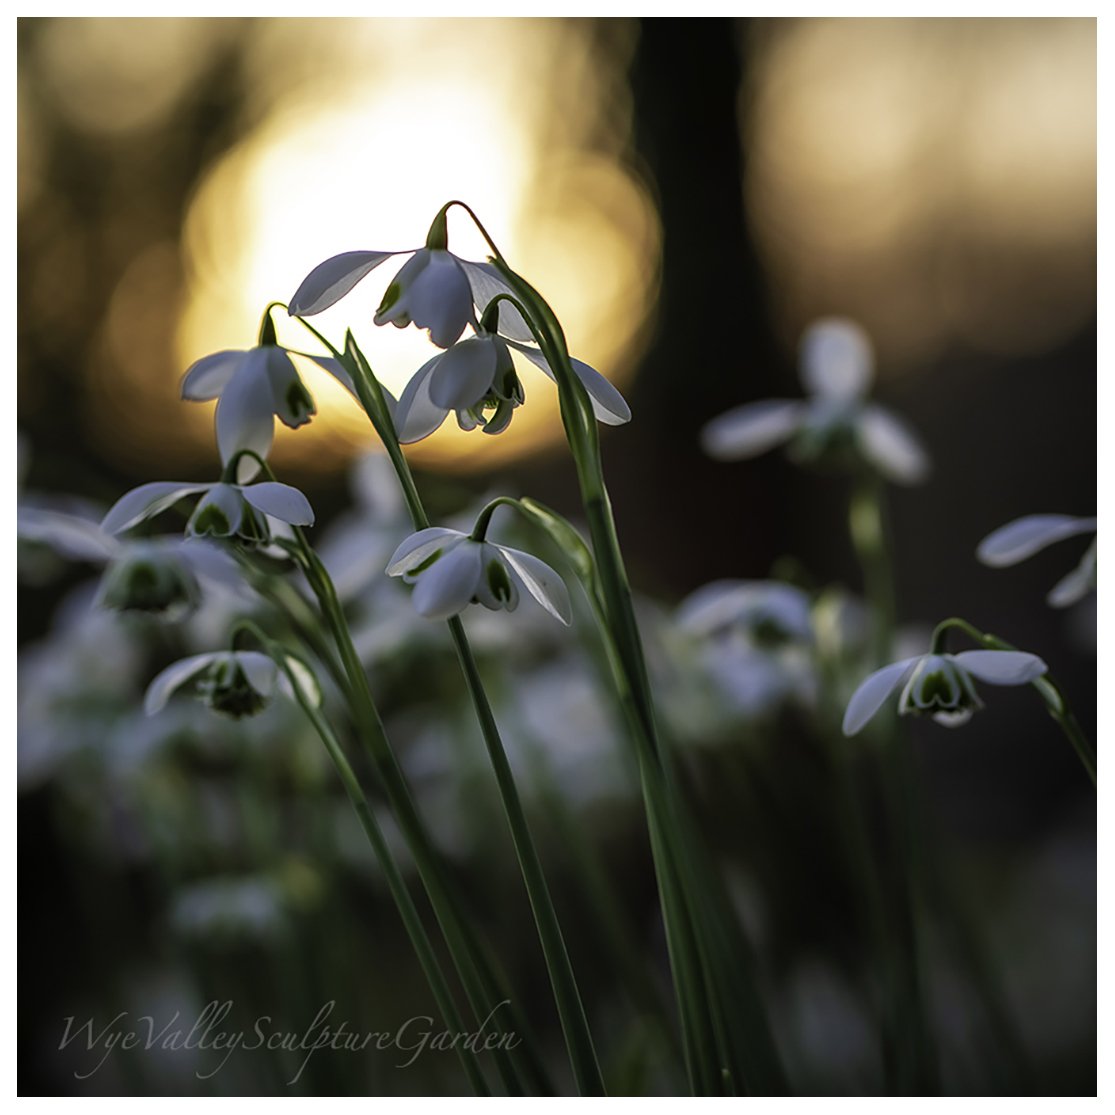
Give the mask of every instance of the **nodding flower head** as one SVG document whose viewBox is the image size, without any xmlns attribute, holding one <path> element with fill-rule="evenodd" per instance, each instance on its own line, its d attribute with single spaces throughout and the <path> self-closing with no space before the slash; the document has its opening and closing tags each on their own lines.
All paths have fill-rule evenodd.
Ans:
<svg viewBox="0 0 1115 1115">
<path fill-rule="evenodd" d="M 461 612 L 472 603 L 480 604 L 491 610 L 516 610 L 523 589 L 552 615 L 568 625 L 571 617 L 569 596 L 561 577 L 549 566 L 534 556 L 512 548 L 480 540 L 448 528 L 427 528 L 412 535 L 399 546 L 387 567 L 387 573 L 414 585 L 413 603 L 419 614 L 431 619 L 446 619 Z"/>
<path fill-rule="evenodd" d="M 1025 685 L 1046 673 L 1046 664 L 1037 656 L 1024 652 L 1000 650 L 970 650 L 958 654 L 932 653 L 893 663 L 873 673 L 861 683 L 849 701 L 843 723 L 844 734 L 850 736 L 859 732 L 877 713 L 896 688 L 902 687 L 898 710 L 900 714 L 929 715 L 944 726 L 957 726 L 966 722 L 983 705 L 976 692 L 973 679 L 998 686 Z"/>
<path fill-rule="evenodd" d="M 106 568 L 97 602 L 105 607 L 122 612 L 140 612 L 169 619 L 178 618 L 194 610 L 200 601 L 201 592 L 197 576 L 183 555 L 166 546 L 138 542 L 122 551 Z"/>
<path fill-rule="evenodd" d="M 256 715 L 266 706 L 274 690 L 277 668 L 272 659 L 264 654 L 252 651 L 220 651 L 193 656 L 175 663 L 160 673 L 149 685 L 145 699 L 145 709 L 149 716 L 161 710 L 174 692 L 185 689 L 215 711 L 236 719 Z"/>
<path fill-rule="evenodd" d="M 702 431 L 702 445 L 709 455 L 725 461 L 754 457 L 787 442 L 791 457 L 802 462 L 826 462 L 855 467 L 865 463 L 891 481 L 907 484 L 921 482 L 929 472 L 929 459 L 915 435 L 893 413 L 867 400 L 873 372 L 873 357 L 870 342 L 863 330 L 850 321 L 835 318 L 819 320 L 806 331 L 801 344 L 801 380 L 810 397 L 804 400 L 775 399 L 747 404 L 714 418 Z"/>
<path fill-rule="evenodd" d="M 977 557 L 984 564 L 997 568 L 1013 565 L 1026 559 L 1048 546 L 1076 535 L 1095 533 L 1098 521 L 1093 517 L 1080 518 L 1061 514 L 1042 514 L 1022 517 L 999 528 L 983 539 L 977 550 Z M 1097 586 L 1097 539 L 1093 539 L 1077 566 L 1062 578 L 1047 595 L 1047 602 L 1054 607 L 1066 607 L 1079 601 Z"/>
</svg>

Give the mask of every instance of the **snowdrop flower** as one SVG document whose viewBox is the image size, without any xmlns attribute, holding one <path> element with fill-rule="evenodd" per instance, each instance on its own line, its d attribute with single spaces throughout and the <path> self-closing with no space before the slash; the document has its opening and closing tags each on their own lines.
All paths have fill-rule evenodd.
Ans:
<svg viewBox="0 0 1115 1115">
<path fill-rule="evenodd" d="M 188 522 L 186 530 L 191 537 L 237 538 L 246 543 L 267 543 L 271 532 L 265 517 L 270 516 L 286 524 L 304 526 L 312 525 L 315 516 L 306 498 L 298 489 L 272 480 L 246 486 L 222 481 L 217 483 L 193 484 L 174 482 L 155 482 L 144 484 L 121 497 L 104 518 L 100 528 L 110 534 L 119 533 L 159 514 L 187 496 L 204 493 Z"/>
<path fill-rule="evenodd" d="M 519 605 L 520 589 L 524 589 L 547 611 L 567 625 L 571 619 L 570 601 L 564 582 L 553 569 L 536 557 L 512 548 L 481 540 L 449 528 L 426 528 L 410 536 L 397 549 L 387 567 L 389 576 L 401 576 L 406 583 L 415 585 L 413 601 L 418 614 L 431 619 L 446 619 L 460 613 L 471 603 L 483 604 L 488 609 L 513 611 Z"/>
<path fill-rule="evenodd" d="M 851 736 L 859 732 L 876 714 L 894 690 L 902 686 L 898 710 L 902 715 L 930 713 L 937 722 L 947 726 L 957 726 L 966 722 L 983 705 L 975 691 L 973 678 L 994 685 L 1025 685 L 1045 674 L 1048 668 L 1038 656 L 1023 652 L 996 650 L 971 650 L 957 654 L 931 653 L 895 662 L 875 672 L 862 682 L 849 701 L 843 723 L 844 735 Z"/>
<path fill-rule="evenodd" d="M 353 289 L 360 280 L 386 260 L 394 256 L 413 253 L 388 286 L 374 319 L 376 325 L 392 324 L 401 329 L 412 323 L 428 332 L 433 344 L 446 349 L 461 336 L 466 324 L 473 320 L 473 296 L 468 269 L 481 266 L 460 259 L 445 248 L 427 247 L 394 252 L 374 251 L 353 251 L 334 256 L 315 267 L 303 281 L 288 303 L 291 315 L 311 316 L 328 308 Z"/>
<path fill-rule="evenodd" d="M 405 387 L 394 416 L 401 443 L 413 443 L 430 435 L 439 428 L 451 411 L 455 411 L 459 427 L 466 431 L 481 427 L 486 434 L 499 434 L 510 424 L 514 409 L 523 404 L 525 395 L 514 365 L 512 350 L 523 354 L 552 380 L 555 376 L 538 348 L 506 339 L 481 327 L 473 337 L 457 342 L 422 366 Z M 571 359 L 572 367 L 588 392 L 597 418 L 606 424 L 617 425 L 630 421 L 631 412 L 622 396 L 600 373 L 582 361 Z"/>
<path fill-rule="evenodd" d="M 709 455 L 725 461 L 753 457 L 789 441 L 791 454 L 798 460 L 811 461 L 826 456 L 846 457 L 850 454 L 866 462 L 892 481 L 908 484 L 920 482 L 928 473 L 929 461 L 921 445 L 905 424 L 889 411 L 866 400 L 873 372 L 873 358 L 870 342 L 862 330 L 850 321 L 835 318 L 819 320 L 806 331 L 801 344 L 801 379 L 811 397 L 805 400 L 774 399 L 748 404 L 727 412 L 707 424 L 701 434 L 702 446 Z"/>
<path fill-rule="evenodd" d="M 682 601 L 676 618 L 680 629 L 702 640 L 697 652 L 702 666 L 724 697 L 740 712 L 755 716 L 769 711 L 793 696 L 809 703 L 815 695 L 816 683 L 812 662 L 813 633 L 809 599 L 805 593 L 783 582 L 722 580 L 704 586 Z"/>
<path fill-rule="evenodd" d="M 270 656 L 260 652 L 228 650 L 195 655 L 172 664 L 155 677 L 148 687 L 143 707 L 149 716 L 160 712 L 174 692 L 185 687 L 210 708 L 235 719 L 256 715 L 266 706 L 278 682 L 288 695 L 292 695 L 289 680 Z M 321 694 L 313 674 L 294 657 L 288 656 L 287 661 L 298 680 L 299 687 L 320 704 Z"/>
<path fill-rule="evenodd" d="M 100 606 L 123 612 L 140 612 L 175 620 L 195 610 L 201 599 L 200 580 L 234 589 L 242 584 L 235 563 L 219 549 L 199 539 L 164 538 L 120 540 L 90 520 L 63 512 L 24 506 L 19 509 L 17 531 L 21 538 L 43 543 L 69 559 L 107 565 L 95 603 Z"/>
<path fill-rule="evenodd" d="M 977 556 L 982 563 L 996 568 L 1009 566 L 1025 560 L 1047 546 L 1075 535 L 1093 533 L 1097 528 L 1097 518 L 1082 518 L 1065 515 L 1049 514 L 1022 517 L 992 532 L 978 545 Z M 1097 587 L 1097 540 L 1093 540 L 1077 567 L 1058 582 L 1047 596 L 1047 602 L 1054 607 L 1066 607 L 1078 601 Z"/>
</svg>

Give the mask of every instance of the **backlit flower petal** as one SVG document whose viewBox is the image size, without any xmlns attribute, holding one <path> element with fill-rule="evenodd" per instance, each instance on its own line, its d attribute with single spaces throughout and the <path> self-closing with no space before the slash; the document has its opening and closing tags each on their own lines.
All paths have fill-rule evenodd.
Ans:
<svg viewBox="0 0 1115 1115">
<path fill-rule="evenodd" d="M 264 697 L 269 696 L 273 690 L 278 668 L 271 657 L 263 653 L 255 651 L 237 651 L 233 655 L 253 688 Z"/>
<path fill-rule="evenodd" d="M 228 463 L 240 450 L 250 450 L 265 459 L 272 445 L 274 426 L 274 402 L 267 370 L 267 352 L 265 348 L 255 348 L 245 356 L 216 405 L 216 435 L 222 463 Z M 241 484 L 253 478 L 259 470 L 259 464 L 248 455 L 239 462 L 237 480 Z"/>
<path fill-rule="evenodd" d="M 1097 543 L 1094 541 L 1082 558 L 1079 564 L 1056 584 L 1047 596 L 1047 602 L 1054 607 L 1066 607 L 1077 602 L 1097 587 Z"/>
<path fill-rule="evenodd" d="M 241 488 L 241 493 L 244 499 L 259 511 L 289 524 L 303 526 L 313 525 L 314 513 L 305 495 L 292 486 L 272 481 L 266 481 Z"/>
<path fill-rule="evenodd" d="M 427 330 L 434 344 L 442 348 L 449 348 L 457 340 L 472 317 L 472 297 L 468 281 L 454 256 L 447 251 L 434 250 L 427 252 L 428 258 L 420 273 L 404 287 L 402 270 L 397 281 L 403 288 L 398 301 L 398 312 L 404 312 L 417 327 Z"/>
<path fill-rule="evenodd" d="M 441 527 L 430 527 L 419 531 L 411 535 L 401 543 L 392 556 L 386 568 L 387 575 L 396 576 L 405 574 L 417 567 L 439 550 L 445 550 L 463 541 L 467 536 L 459 531 Z"/>
<path fill-rule="evenodd" d="M 798 430 L 806 408 L 804 403 L 790 400 L 764 400 L 732 409 L 707 423 L 701 433 L 701 446 L 709 456 L 722 460 L 735 460 L 759 455 L 784 442 Z"/>
<path fill-rule="evenodd" d="M 867 335 L 856 323 L 840 318 L 828 318 L 817 321 L 807 329 L 802 339 L 800 353 L 802 382 L 809 393 L 842 400 L 858 399 L 865 395 L 871 382 L 873 370 L 873 357 L 871 344 Z"/>
<path fill-rule="evenodd" d="M 517 297 L 512 289 L 493 264 L 469 261 L 461 259 L 459 263 L 468 281 L 479 319 L 493 298 L 499 294 L 508 294 Z M 533 343 L 535 338 L 524 318 L 516 308 L 505 301 L 499 303 L 499 319 L 498 332 L 501 336 L 520 342 Z"/>
<path fill-rule="evenodd" d="M 63 556 L 74 560 L 100 562 L 107 560 L 120 550 L 121 544 L 99 524 L 79 516 L 41 508 L 21 506 L 17 508 L 17 536 L 21 539 L 44 544 Z"/>
<path fill-rule="evenodd" d="M 917 438 L 905 423 L 882 407 L 871 405 L 864 408 L 856 426 L 860 447 L 864 455 L 883 475 L 896 482 L 907 484 L 919 483 L 926 478 L 930 470 L 929 459 Z"/>
<path fill-rule="evenodd" d="M 583 361 L 570 357 L 571 366 L 589 394 L 595 417 L 606 425 L 621 425 L 631 420 L 631 411 L 620 392 L 599 372 Z M 523 354 L 552 380 L 557 381 L 544 355 L 535 347 L 508 341 L 510 347 Z"/>
<path fill-rule="evenodd" d="M 340 382 L 359 403 L 360 399 L 352 377 L 348 371 L 337 358 L 305 354 L 301 354 L 306 356 Z"/>
<path fill-rule="evenodd" d="M 483 399 L 491 389 L 498 362 L 498 352 L 491 336 L 476 336 L 454 344 L 443 354 L 434 367 L 429 380 L 429 398 L 434 405 L 446 410 L 471 408 Z"/>
<path fill-rule="evenodd" d="M 417 371 L 402 392 L 394 418 L 399 439 L 402 444 L 409 444 L 427 437 L 439 428 L 448 414 L 448 409 L 434 404 L 430 396 L 430 381 L 436 366 L 444 354 L 439 353 Z"/>
<path fill-rule="evenodd" d="M 1023 652 L 991 650 L 971 650 L 948 656 L 961 668 L 980 680 L 990 684 L 1008 686 L 1028 684 L 1047 672 L 1047 665 L 1036 655 Z"/>
<path fill-rule="evenodd" d="M 1019 518 L 993 531 L 978 545 L 977 556 L 982 563 L 995 567 L 1004 567 L 1020 562 L 1049 545 L 1072 536 L 1096 530 L 1098 520 L 1059 514 L 1038 514 Z"/>
<path fill-rule="evenodd" d="M 440 557 L 418 578 L 413 595 L 414 607 L 419 614 L 430 619 L 446 619 L 461 612 L 475 597 L 482 572 L 482 545 L 465 539 Z"/>
<path fill-rule="evenodd" d="M 290 315 L 309 316 L 318 313 L 332 305 L 345 295 L 364 277 L 387 258 L 404 253 L 396 252 L 355 251 L 339 254 L 321 263 L 308 274 L 290 300 L 289 311 Z"/>
<path fill-rule="evenodd" d="M 860 685 L 850 699 L 843 721 L 843 731 L 846 736 L 851 736 L 859 732 L 876 714 L 893 691 L 903 684 L 921 660 L 920 656 L 893 663 L 869 675 Z"/>
<path fill-rule="evenodd" d="M 146 691 L 143 708 L 148 716 L 155 714 L 165 706 L 171 694 L 227 652 L 208 652 L 183 659 L 167 667 L 152 680 Z"/>
<path fill-rule="evenodd" d="M 572 616 L 570 599 L 565 583 L 558 573 L 547 564 L 533 555 L 505 546 L 497 546 L 512 570 L 517 576 L 523 586 L 545 610 L 566 625 L 570 624 Z"/>
<path fill-rule="evenodd" d="M 266 374 L 272 395 L 273 412 L 288 427 L 295 429 L 308 422 L 316 411 L 314 403 L 289 356 L 285 350 L 276 346 L 265 346 L 262 350 L 265 355 Z"/>
<path fill-rule="evenodd" d="M 101 524 L 101 529 L 110 534 L 118 533 L 160 513 L 187 496 L 208 490 L 212 484 L 190 484 L 178 482 L 152 482 L 141 486 L 127 493 L 116 502 L 106 515 Z"/>
<path fill-rule="evenodd" d="M 218 397 L 229 383 L 240 363 L 247 354 L 245 350 L 225 350 L 205 357 L 192 364 L 183 377 L 181 385 L 181 398 L 196 401 L 208 401 Z"/>
</svg>

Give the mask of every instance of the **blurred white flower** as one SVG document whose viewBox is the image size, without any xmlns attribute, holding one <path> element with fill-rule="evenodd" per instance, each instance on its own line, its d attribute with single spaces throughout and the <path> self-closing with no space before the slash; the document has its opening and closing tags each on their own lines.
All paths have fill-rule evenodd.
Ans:
<svg viewBox="0 0 1115 1115">
<path fill-rule="evenodd" d="M 1055 514 L 1025 516 L 1000 527 L 983 539 L 977 550 L 977 557 L 984 564 L 997 568 L 1009 566 L 1025 560 L 1042 549 L 1057 542 L 1077 535 L 1095 533 L 1098 519 Z M 1047 597 L 1047 602 L 1054 607 L 1065 607 L 1075 603 L 1097 588 L 1097 538 L 1089 546 L 1078 565 L 1056 584 Z"/>
<path fill-rule="evenodd" d="M 816 322 L 805 332 L 801 347 L 801 379 L 811 397 L 805 400 L 774 399 L 748 404 L 729 411 L 706 424 L 701 435 L 702 448 L 711 456 L 724 461 L 756 456 L 789 441 L 791 455 L 799 461 L 855 456 L 892 481 L 911 485 L 926 479 L 930 462 L 920 442 L 904 422 L 888 410 L 866 400 L 873 374 L 873 355 L 868 337 L 855 323 L 833 317 Z"/>
<path fill-rule="evenodd" d="M 994 650 L 970 650 L 955 655 L 932 653 L 895 662 L 873 673 L 862 682 L 849 701 L 843 723 L 844 734 L 850 736 L 859 732 L 876 714 L 894 690 L 903 685 L 899 701 L 899 714 L 931 714 L 934 720 L 946 726 L 957 726 L 966 722 L 983 705 L 975 691 L 973 678 L 995 685 L 1012 686 L 1028 684 L 1047 672 L 1046 664 L 1035 655 L 1023 652 Z"/>
<path fill-rule="evenodd" d="M 267 516 L 290 525 L 308 526 L 314 523 L 314 514 L 305 496 L 295 488 L 278 482 L 267 481 L 249 485 L 222 482 L 195 484 L 176 482 L 152 482 L 140 486 L 122 496 L 108 512 L 101 524 L 101 529 L 110 534 L 117 534 L 161 513 L 188 496 L 205 492 L 187 523 L 187 534 L 194 537 L 237 538 L 249 543 L 266 543 L 271 537 Z"/>
<path fill-rule="evenodd" d="M 567 590 L 560 576 L 544 562 L 530 554 L 486 541 L 477 541 L 462 532 L 446 528 L 427 528 L 410 536 L 397 549 L 387 567 L 389 576 L 401 576 L 406 583 L 416 585 L 412 600 L 419 614 L 431 619 L 445 619 L 460 613 L 471 603 L 483 604 L 488 609 L 513 611 L 518 605 L 522 588 L 553 616 L 567 625 L 571 619 L 571 606 Z"/>
</svg>

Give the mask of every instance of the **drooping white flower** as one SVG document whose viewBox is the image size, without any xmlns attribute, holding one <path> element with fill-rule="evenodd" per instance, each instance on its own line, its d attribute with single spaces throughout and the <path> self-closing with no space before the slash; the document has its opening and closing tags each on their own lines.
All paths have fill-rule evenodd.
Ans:
<svg viewBox="0 0 1115 1115">
<path fill-rule="evenodd" d="M 1045 547 L 1074 536 L 1096 532 L 1097 518 L 1050 514 L 1025 516 L 1003 526 L 992 532 L 978 545 L 977 556 L 982 563 L 996 568 L 1009 566 L 1025 560 Z M 1065 607 L 1077 602 L 1097 587 L 1097 539 L 1092 542 L 1075 568 L 1057 583 L 1047 596 L 1047 602 L 1054 607 Z"/>
<path fill-rule="evenodd" d="M 289 679 L 269 655 L 254 651 L 228 650 L 190 656 L 172 664 L 155 677 L 147 688 L 143 707 L 150 717 L 164 707 L 173 693 L 185 687 L 212 709 L 237 719 L 258 714 L 270 699 L 277 681 L 287 695 L 293 695 Z M 320 703 L 321 693 L 313 674 L 295 657 L 286 655 L 286 660 L 297 680 L 299 688 L 315 703 Z"/>
<path fill-rule="evenodd" d="M 101 524 L 102 530 L 110 534 L 117 534 L 159 514 L 190 495 L 204 493 L 188 522 L 185 532 L 192 537 L 237 538 L 250 543 L 266 543 L 270 537 L 268 515 L 289 525 L 308 526 L 314 522 L 314 514 L 305 496 L 298 490 L 288 485 L 272 481 L 244 485 L 222 482 L 195 484 L 175 482 L 153 482 L 142 485 L 121 497 L 108 512 Z"/>
<path fill-rule="evenodd" d="M 460 613 L 471 603 L 483 604 L 487 609 L 512 611 L 518 606 L 521 590 L 525 590 L 550 614 L 567 624 L 571 621 L 570 599 L 564 583 L 556 571 L 533 555 L 487 541 L 477 541 L 462 532 L 446 528 L 426 528 L 410 536 L 397 549 L 387 567 L 387 573 L 415 586 L 413 601 L 418 614 L 431 619 L 445 619 Z"/>
<path fill-rule="evenodd" d="M 523 354 L 553 380 L 555 376 L 539 349 L 478 329 L 473 337 L 457 342 L 422 366 L 409 382 L 401 395 L 395 417 L 401 443 L 418 442 L 438 429 L 451 411 L 455 411 L 459 427 L 467 431 L 480 426 L 488 435 L 502 432 L 510 423 L 514 411 L 526 398 L 511 355 L 512 350 Z M 571 359 L 572 368 L 588 392 L 597 418 L 606 424 L 617 425 L 630 421 L 631 413 L 626 401 L 604 376 L 582 361 Z"/>
<path fill-rule="evenodd" d="M 201 539 L 177 537 L 121 539 L 103 529 L 97 522 L 65 512 L 22 505 L 16 518 L 19 538 L 44 544 L 69 559 L 106 565 L 96 601 L 97 605 L 121 612 L 139 612 L 175 620 L 196 609 L 201 599 L 200 581 L 233 589 L 243 587 L 235 562 L 218 548 Z"/>
<path fill-rule="evenodd" d="M 466 268 L 478 266 L 462 260 L 446 249 L 424 247 L 393 252 L 373 251 L 353 251 L 334 256 L 315 267 L 305 278 L 289 302 L 289 313 L 299 316 L 311 316 L 328 308 L 353 289 L 359 281 L 386 260 L 394 256 L 413 253 L 388 286 L 374 319 L 377 325 L 391 323 L 402 329 L 411 323 L 428 331 L 433 344 L 446 349 L 457 340 L 469 322 L 474 321 L 472 288 Z"/>
<path fill-rule="evenodd" d="M 899 714 L 931 714 L 937 722 L 947 726 L 964 724 L 983 705 L 975 691 L 974 678 L 993 685 L 1011 686 L 1028 684 L 1047 672 L 1046 664 L 1035 655 L 1023 652 L 1000 650 L 970 650 L 957 654 L 931 653 L 895 662 L 873 673 L 862 682 L 850 699 L 843 722 L 844 735 L 851 736 L 860 731 L 876 714 L 895 689 L 902 687 L 899 703 Z"/>
<path fill-rule="evenodd" d="M 294 430 L 307 423 L 317 411 L 314 400 L 302 381 L 286 349 L 272 343 L 262 343 L 249 350 L 223 350 L 196 361 L 183 376 L 181 387 L 182 398 L 193 401 L 217 401 L 215 421 L 217 440 L 222 462 L 227 463 L 238 452 L 248 449 L 265 459 L 273 442 L 275 417 Z M 355 394 L 355 389 L 349 374 L 335 358 L 300 353 L 312 359 Z M 243 483 L 258 473 L 259 465 L 251 456 L 244 456 L 238 465 L 238 479 Z M 264 327 L 273 336 L 269 318 Z"/>
<path fill-rule="evenodd" d="M 817 321 L 806 331 L 801 344 L 801 379 L 811 398 L 803 400 L 776 399 L 747 404 L 722 414 L 704 427 L 700 440 L 706 453 L 720 460 L 734 460 L 756 456 L 789 441 L 792 456 L 804 461 L 853 455 L 872 466 L 888 479 L 905 484 L 919 483 L 929 473 L 929 459 L 917 438 L 899 418 L 886 409 L 866 400 L 873 373 L 873 354 L 867 335 L 851 321 L 834 318 Z"/>
</svg>

